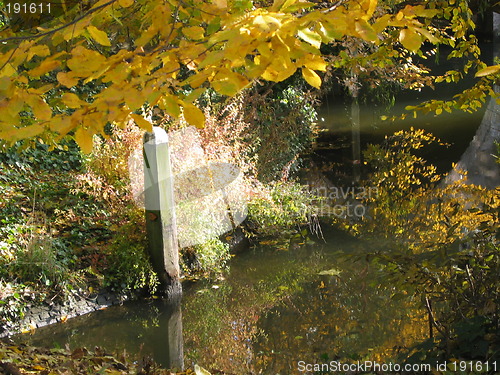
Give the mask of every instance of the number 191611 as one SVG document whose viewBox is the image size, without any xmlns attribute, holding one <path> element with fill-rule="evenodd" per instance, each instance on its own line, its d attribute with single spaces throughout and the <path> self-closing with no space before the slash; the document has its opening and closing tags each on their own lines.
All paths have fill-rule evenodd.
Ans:
<svg viewBox="0 0 500 375">
<path fill-rule="evenodd" d="M 448 368 L 453 371 L 460 371 L 483 372 L 487 372 L 492 371 L 497 372 L 497 361 L 493 362 L 469 361 L 455 361 L 450 363 Z"/>
<path fill-rule="evenodd" d="M 7 13 L 26 13 L 24 14 L 31 13 L 31 14 L 38 13 L 51 13 L 51 3 L 23 3 L 25 4 L 17 3 L 8 3 L 4 5 L 6 6 Z"/>
</svg>

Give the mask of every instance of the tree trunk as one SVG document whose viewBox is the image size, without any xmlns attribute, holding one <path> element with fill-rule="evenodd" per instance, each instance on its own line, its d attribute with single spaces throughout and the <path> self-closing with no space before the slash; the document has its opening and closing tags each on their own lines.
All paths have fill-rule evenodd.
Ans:
<svg viewBox="0 0 500 375">
<path fill-rule="evenodd" d="M 467 183 L 476 185 L 480 185 L 490 189 L 494 189 L 500 185 L 500 176 L 499 165 L 494 155 L 497 155 L 497 147 L 495 142 L 500 142 L 500 106 L 493 97 L 491 98 L 481 123 L 472 141 L 453 170 L 449 174 L 445 180 L 447 184 L 465 177 L 460 172 L 467 171 Z M 500 37 L 500 15 L 493 11 L 494 56 L 498 57 L 499 53 Z M 499 88 L 495 86 L 495 91 L 498 92 Z"/>
</svg>

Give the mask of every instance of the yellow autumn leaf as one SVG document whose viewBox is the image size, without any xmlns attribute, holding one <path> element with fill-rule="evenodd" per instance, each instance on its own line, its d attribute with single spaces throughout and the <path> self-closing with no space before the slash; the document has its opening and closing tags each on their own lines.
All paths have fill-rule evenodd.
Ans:
<svg viewBox="0 0 500 375">
<path fill-rule="evenodd" d="M 93 137 L 92 133 L 81 127 L 80 127 L 76 130 L 75 135 L 75 140 L 83 152 L 87 154 L 91 153 L 93 149 Z"/>
<path fill-rule="evenodd" d="M 122 7 L 124 8 L 129 7 L 134 4 L 134 0 L 118 0 L 118 4 Z"/>
<path fill-rule="evenodd" d="M 287 0 L 283 1 L 279 8 L 279 10 L 284 11 L 288 8 L 292 6 L 296 3 L 297 3 L 297 0 Z"/>
<path fill-rule="evenodd" d="M 195 363 L 194 369 L 195 375 L 211 375 L 211 373 L 202 367 L 196 364 Z"/>
<path fill-rule="evenodd" d="M 44 131 L 44 127 L 38 124 L 33 124 L 35 125 L 30 125 L 16 130 L 15 137 L 18 139 L 22 139 L 31 138 L 36 136 L 40 134 Z"/>
<path fill-rule="evenodd" d="M 13 80 L 12 77 L 1 77 L 0 80 L 0 91 L 5 92 L 11 88 L 13 84 Z"/>
<path fill-rule="evenodd" d="M 31 106 L 33 113 L 37 119 L 44 121 L 50 120 L 52 116 L 52 110 L 48 104 L 39 96 L 31 96 L 27 98 L 27 103 Z"/>
<path fill-rule="evenodd" d="M 153 125 L 142 116 L 138 114 L 132 113 L 131 116 L 137 125 L 142 129 L 148 132 L 152 132 L 153 130 Z"/>
<path fill-rule="evenodd" d="M 489 66 L 485 68 L 478 71 L 475 75 L 475 77 L 481 77 L 497 73 L 499 70 L 500 72 L 500 65 L 495 65 L 493 66 Z"/>
<path fill-rule="evenodd" d="M 377 6 L 378 1 L 376 0 L 364 0 L 362 4 L 362 7 L 366 12 L 367 13 L 365 19 L 370 19 L 371 17 L 374 13 Z"/>
<path fill-rule="evenodd" d="M 183 105 L 183 114 L 185 119 L 188 123 L 197 127 L 198 128 L 203 128 L 205 124 L 205 117 L 202 111 L 198 108 L 192 104 L 186 103 L 184 104 Z"/>
<path fill-rule="evenodd" d="M 316 48 L 320 49 L 321 45 L 322 39 L 320 35 L 316 32 L 310 30 L 306 28 L 305 29 L 299 30 L 296 34 L 302 39 Z"/>
<path fill-rule="evenodd" d="M 277 63 L 273 63 L 268 67 L 265 70 L 261 75 L 262 78 L 266 80 L 276 82 L 280 82 L 286 79 L 295 73 L 297 68 L 291 61 L 287 61 L 283 59 L 279 58 L 280 59 L 276 59 Z"/>
<path fill-rule="evenodd" d="M 410 28 L 407 28 L 400 31 L 399 40 L 404 47 L 409 50 L 413 52 L 417 51 L 420 47 L 422 43 L 422 38 L 420 34 L 419 34 L 414 30 Z"/>
<path fill-rule="evenodd" d="M 50 50 L 48 46 L 43 44 L 39 45 L 37 45 L 33 47 L 31 47 L 28 51 L 28 55 L 26 61 L 30 61 L 34 56 L 45 57 L 50 55 Z"/>
<path fill-rule="evenodd" d="M 355 22 L 355 27 L 356 31 L 360 36 L 362 38 L 365 40 L 370 41 L 376 41 L 378 40 L 377 35 L 375 31 L 371 25 L 365 20 L 363 19 L 359 19 L 359 20 Z"/>
<path fill-rule="evenodd" d="M 142 92 L 136 89 L 131 89 L 129 88 L 125 90 L 124 97 L 125 102 L 131 110 L 136 110 L 141 107 L 144 103 L 145 99 L 142 94 Z"/>
<path fill-rule="evenodd" d="M 88 31 L 90 35 L 95 41 L 104 46 L 111 46 L 111 43 L 108 37 L 106 32 L 103 31 L 98 29 L 94 26 L 91 25 L 87 27 L 87 31 Z"/>
<path fill-rule="evenodd" d="M 10 64 L 6 64 L 0 72 L 0 77 L 10 77 L 15 75 L 16 73 L 17 75 L 17 70 Z"/>
<path fill-rule="evenodd" d="M 255 25 L 262 31 L 265 32 L 273 31 L 281 27 L 281 21 L 278 19 L 269 15 L 259 15 L 254 18 L 253 23 Z"/>
<path fill-rule="evenodd" d="M 425 28 L 421 28 L 415 27 L 415 30 L 419 32 L 422 36 L 426 37 L 431 43 L 435 44 L 439 42 L 439 39 L 426 29 Z"/>
<path fill-rule="evenodd" d="M 74 109 L 79 108 L 83 105 L 87 103 L 83 101 L 75 94 L 73 93 L 66 93 L 61 97 L 62 102 L 70 108 Z"/>
<path fill-rule="evenodd" d="M 142 32 L 141 36 L 135 40 L 135 45 L 139 47 L 143 47 L 144 46 L 158 33 L 157 29 L 151 26 L 147 31 Z"/>
<path fill-rule="evenodd" d="M 207 71 L 202 71 L 201 73 L 197 73 L 191 76 L 182 83 L 187 84 L 188 84 L 193 88 L 197 88 L 201 86 L 207 79 L 209 75 Z"/>
<path fill-rule="evenodd" d="M 216 7 L 220 9 L 224 9 L 227 8 L 227 0 L 212 0 L 212 2 Z"/>
<path fill-rule="evenodd" d="M 76 86 L 78 84 L 79 80 L 76 78 L 70 73 L 58 72 L 57 77 L 58 82 L 65 86 L 69 88 Z"/>
<path fill-rule="evenodd" d="M 321 79 L 316 72 L 306 67 L 302 67 L 302 74 L 305 80 L 312 86 L 318 89 L 321 87 Z"/>
<path fill-rule="evenodd" d="M 87 77 L 107 65 L 106 57 L 95 51 L 90 50 L 80 45 L 74 48 L 71 52 L 72 57 L 67 61 L 67 65 L 73 72 L 74 76 L 81 77 Z"/>
<path fill-rule="evenodd" d="M 56 132 L 62 136 L 67 134 L 67 133 L 73 129 L 73 125 L 70 117 L 62 116 L 58 116 L 53 118 L 52 118 L 50 122 L 50 130 L 54 132 Z"/>
<path fill-rule="evenodd" d="M 227 79 L 223 79 L 225 80 L 214 80 L 212 83 L 212 87 L 213 87 L 215 91 L 222 95 L 231 96 L 235 95 L 239 90 L 237 85 Z"/>
<path fill-rule="evenodd" d="M 305 57 L 303 61 L 303 65 L 312 70 L 326 71 L 327 64 L 322 57 L 315 55 L 309 55 Z"/>
<path fill-rule="evenodd" d="M 213 88 L 218 92 L 223 95 L 232 96 L 239 92 L 242 89 L 250 83 L 243 75 L 234 72 L 228 69 L 223 69 L 216 75 L 211 83 Z"/>
<path fill-rule="evenodd" d="M 173 95 L 168 94 L 164 96 L 162 101 L 160 102 L 162 106 L 162 108 L 166 110 L 167 111 L 169 115 L 173 116 L 174 118 L 178 118 L 180 115 L 180 108 L 178 103 L 176 99 Z"/>
<path fill-rule="evenodd" d="M 194 40 L 198 40 L 203 39 L 205 29 L 199 26 L 193 26 L 191 27 L 183 28 L 182 31 L 183 34 L 190 39 Z"/>
<path fill-rule="evenodd" d="M 188 103 L 192 103 L 200 97 L 205 91 L 205 89 L 203 88 L 199 88 L 194 90 L 184 98 L 184 101 Z"/>
<path fill-rule="evenodd" d="M 45 60 L 37 67 L 27 72 L 30 77 L 37 78 L 51 71 L 60 65 L 60 62 L 56 60 Z"/>
<path fill-rule="evenodd" d="M 62 30 L 63 35 L 63 39 L 66 41 L 76 38 L 82 34 L 91 21 L 91 20 L 90 16 L 78 22 L 71 27 L 66 28 Z"/>
</svg>

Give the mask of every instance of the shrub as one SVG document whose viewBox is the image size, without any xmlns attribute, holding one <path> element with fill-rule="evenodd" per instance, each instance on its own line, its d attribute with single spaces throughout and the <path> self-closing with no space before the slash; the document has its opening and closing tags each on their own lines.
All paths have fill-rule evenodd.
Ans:
<svg viewBox="0 0 500 375">
<path fill-rule="evenodd" d="M 153 294 L 155 293 L 159 282 L 157 275 L 153 270 L 147 250 L 146 239 L 144 230 L 142 229 L 144 225 L 143 221 L 136 221 L 131 218 L 129 222 L 123 225 L 115 236 L 111 244 L 106 250 L 106 265 L 103 271 L 104 275 L 104 285 L 112 288 L 113 290 L 121 292 L 134 292 L 141 291 Z"/>
<path fill-rule="evenodd" d="M 369 260 L 383 269 L 387 280 L 395 289 L 395 296 L 404 293 L 417 297 L 428 314 L 430 324 L 429 341 L 415 348 L 408 360 L 415 361 L 447 360 L 452 358 L 489 360 L 500 354 L 500 288 L 497 281 L 500 270 L 500 248 L 498 242 L 500 197 L 498 188 L 492 192 L 476 185 L 468 185 L 461 180 L 446 186 L 437 184 L 440 178 L 435 168 L 415 153 L 426 144 L 439 142 L 435 137 L 422 131 L 396 132 L 383 146 L 371 146 L 365 154 L 365 158 L 373 170 L 367 183 L 378 188 L 378 194 L 367 198 L 364 203 L 368 205 L 371 213 L 371 219 L 352 225 L 357 233 L 372 233 L 385 236 L 395 242 L 393 248 L 369 255 Z"/>
<path fill-rule="evenodd" d="M 261 192 L 248 203 L 248 218 L 253 228 L 259 235 L 270 236 L 282 235 L 284 231 L 294 229 L 300 231 L 302 226 L 308 225 L 312 225 L 315 217 L 315 204 L 317 197 L 313 196 L 305 187 L 297 183 L 289 182 L 275 182 L 263 186 Z"/>
<path fill-rule="evenodd" d="M 217 277 L 223 270 L 224 272 L 228 260 L 231 259 L 229 245 L 223 242 L 218 238 L 213 238 L 205 242 L 189 247 L 182 250 L 182 262 L 181 262 L 184 273 L 190 278 L 205 277 Z"/>
</svg>

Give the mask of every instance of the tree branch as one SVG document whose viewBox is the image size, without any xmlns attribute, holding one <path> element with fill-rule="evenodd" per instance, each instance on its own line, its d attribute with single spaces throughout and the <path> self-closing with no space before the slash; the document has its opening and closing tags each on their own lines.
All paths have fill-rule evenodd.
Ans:
<svg viewBox="0 0 500 375">
<path fill-rule="evenodd" d="M 86 17 L 116 2 L 118 0 L 111 0 L 95 8 L 90 9 L 89 11 L 70 22 L 54 29 L 40 34 L 25 36 L 10 37 L 8 38 L 0 39 L 0 43 L 5 43 L 13 41 L 19 41 L 35 39 L 47 36 L 52 34 L 65 28 L 75 24 Z"/>
</svg>

